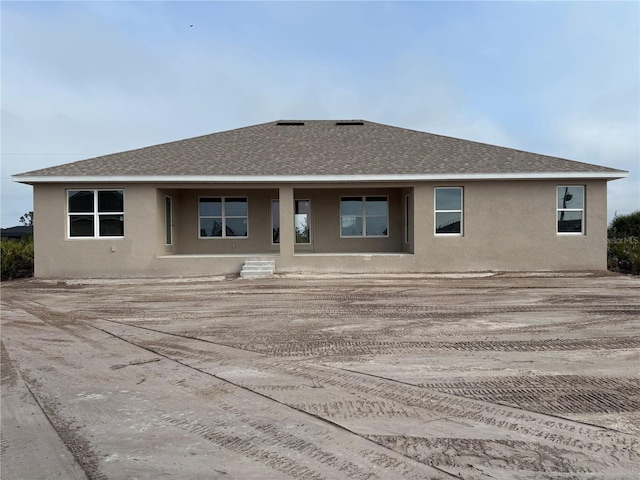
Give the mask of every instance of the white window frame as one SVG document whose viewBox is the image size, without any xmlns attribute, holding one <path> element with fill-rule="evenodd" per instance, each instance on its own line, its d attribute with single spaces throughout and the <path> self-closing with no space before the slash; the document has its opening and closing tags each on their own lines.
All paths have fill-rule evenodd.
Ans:
<svg viewBox="0 0 640 480">
<path fill-rule="evenodd" d="M 434 236 L 453 236 L 462 237 L 464 233 L 464 187 L 454 186 L 434 187 Z M 460 213 L 460 233 L 437 233 L 437 213 Z M 437 209 L 437 190 L 446 190 L 444 189 L 452 190 L 456 189 L 460 191 L 460 209 L 445 210 L 443 209 Z"/>
<path fill-rule="evenodd" d="M 556 210 L 555 214 L 556 234 L 559 235 L 586 235 L 585 224 L 586 198 L 586 185 L 556 185 Z M 564 189 L 568 188 L 582 188 L 582 208 L 564 208 L 558 207 L 559 201 L 559 193 L 560 189 Z M 578 232 L 562 232 L 558 230 L 558 217 L 560 212 L 581 212 L 581 230 Z"/>
<path fill-rule="evenodd" d="M 340 223 L 339 227 L 340 231 L 340 238 L 388 238 L 389 236 L 390 225 L 389 216 L 389 197 L 386 195 L 381 195 L 371 194 L 369 195 L 342 195 L 340 198 L 339 213 Z M 360 198 L 363 204 L 362 215 L 362 235 L 343 235 L 342 230 L 342 221 L 343 217 L 350 217 L 355 215 L 342 215 L 341 205 L 344 198 Z M 381 217 L 381 215 L 367 215 L 366 208 L 366 199 L 374 197 L 385 198 L 386 203 L 387 235 L 367 235 L 366 230 L 367 217 Z"/>
<path fill-rule="evenodd" d="M 67 226 L 66 231 L 68 240 L 108 239 L 120 239 L 125 238 L 125 195 L 125 189 L 121 188 L 103 188 L 99 189 L 91 188 L 83 188 L 69 188 L 65 190 L 66 199 L 67 221 Z M 123 201 L 123 210 L 118 212 L 102 212 L 98 211 L 98 191 L 116 191 L 121 192 Z M 92 192 L 93 196 L 93 212 L 69 212 L 69 191 L 83 191 Z M 121 215 L 123 218 L 123 235 L 110 235 L 100 236 L 100 215 L 109 216 Z M 93 216 L 94 232 L 92 236 L 71 236 L 71 216 Z"/>
<path fill-rule="evenodd" d="M 249 204 L 248 197 L 236 196 L 215 196 L 207 195 L 207 196 L 198 196 L 198 220 L 197 224 L 198 236 L 199 239 L 208 240 L 232 239 L 237 240 L 249 239 Z M 202 236 L 200 227 L 202 218 L 218 218 L 215 216 L 201 216 L 199 207 L 201 199 L 220 199 L 222 209 L 221 213 L 222 225 L 222 236 Z M 227 218 L 246 218 L 247 224 L 247 232 L 245 236 L 227 236 L 226 231 L 226 222 Z M 245 199 L 247 210 L 247 216 L 239 216 L 235 215 L 227 216 L 225 212 L 226 206 L 226 201 L 232 199 Z"/>
</svg>

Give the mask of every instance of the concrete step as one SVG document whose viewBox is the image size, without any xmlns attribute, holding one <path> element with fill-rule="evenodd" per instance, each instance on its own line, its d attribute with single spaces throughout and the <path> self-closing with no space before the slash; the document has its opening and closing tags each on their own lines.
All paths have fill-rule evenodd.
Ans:
<svg viewBox="0 0 640 480">
<path fill-rule="evenodd" d="M 272 275 L 275 270 L 275 261 L 271 260 L 248 260 L 244 262 L 240 275 L 241 277 L 246 278 L 266 277 Z"/>
</svg>

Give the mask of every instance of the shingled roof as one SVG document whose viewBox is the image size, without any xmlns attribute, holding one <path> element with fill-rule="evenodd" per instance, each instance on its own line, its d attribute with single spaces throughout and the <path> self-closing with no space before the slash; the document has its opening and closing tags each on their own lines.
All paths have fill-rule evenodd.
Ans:
<svg viewBox="0 0 640 480">
<path fill-rule="evenodd" d="M 60 181 L 116 180 L 125 181 L 191 181 L 221 179 L 272 179 L 305 178 L 310 180 L 346 178 L 480 178 L 546 178 L 551 177 L 620 178 L 626 176 L 625 171 L 496 146 L 359 120 L 300 120 L 271 122 L 103 156 L 15 175 L 14 180 L 25 183 Z"/>
</svg>

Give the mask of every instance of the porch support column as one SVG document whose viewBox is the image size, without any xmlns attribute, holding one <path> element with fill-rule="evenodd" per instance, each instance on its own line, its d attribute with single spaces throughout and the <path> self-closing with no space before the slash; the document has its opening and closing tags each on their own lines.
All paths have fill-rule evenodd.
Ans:
<svg viewBox="0 0 640 480">
<path fill-rule="evenodd" d="M 429 248 L 430 241 L 433 237 L 433 187 L 430 185 L 419 184 L 414 187 L 413 194 L 413 230 L 414 252 L 416 263 L 419 268 L 426 268 L 428 264 Z"/>
<path fill-rule="evenodd" d="M 285 266 L 293 264 L 294 248 L 294 194 L 292 186 L 280 186 L 279 191 L 280 231 L 280 262 Z"/>
</svg>

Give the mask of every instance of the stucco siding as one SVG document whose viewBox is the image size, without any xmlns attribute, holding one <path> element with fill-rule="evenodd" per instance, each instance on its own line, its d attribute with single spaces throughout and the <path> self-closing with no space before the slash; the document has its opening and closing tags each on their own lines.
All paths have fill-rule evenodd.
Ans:
<svg viewBox="0 0 640 480">
<path fill-rule="evenodd" d="M 270 227 L 271 198 L 277 198 L 278 191 L 274 189 L 185 189 L 179 191 L 174 204 L 174 235 L 176 242 L 173 253 L 180 254 L 249 254 L 270 253 L 271 225 Z M 245 239 L 241 237 L 223 238 L 199 238 L 198 199 L 201 197 L 246 197 L 248 202 L 248 235 Z"/>
<path fill-rule="evenodd" d="M 403 252 L 403 246 L 401 189 L 395 188 L 347 188 L 311 189 L 295 189 L 295 199 L 307 199 L 311 200 L 312 241 L 310 245 L 296 245 L 296 253 L 364 253 Z M 353 237 L 341 237 L 340 226 L 340 198 L 345 197 L 358 197 L 379 196 L 388 198 L 389 220 L 388 236 L 384 237 L 359 238 Z"/>
<path fill-rule="evenodd" d="M 35 264 L 35 276 L 40 277 L 111 277 L 123 275 L 142 275 L 151 269 L 156 253 L 157 232 L 156 223 L 156 188 L 150 185 L 125 186 L 119 185 L 100 185 L 99 189 L 123 189 L 125 209 L 124 238 L 68 238 L 67 225 L 67 189 L 95 189 L 97 185 L 84 185 L 40 184 L 34 186 Z"/>
<path fill-rule="evenodd" d="M 494 270 L 577 270 L 606 269 L 606 181 L 581 182 L 586 186 L 586 230 L 584 235 L 564 235 L 556 233 L 556 186 L 577 183 L 560 181 L 470 182 L 463 185 L 451 183 L 464 188 L 464 234 L 459 237 L 434 235 L 433 218 L 433 186 L 447 186 L 443 184 L 423 186 L 425 190 L 422 197 L 426 204 L 426 210 L 418 220 L 423 226 L 423 237 L 415 240 L 422 244 L 420 264 L 422 268 L 429 266 L 437 271 Z"/>
<path fill-rule="evenodd" d="M 40 184 L 34 185 L 35 239 L 35 275 L 39 277 L 89 277 L 205 275 L 238 273 L 246 257 L 273 256 L 280 271 L 355 272 L 409 272 L 555 270 L 602 270 L 606 268 L 606 180 L 573 181 L 427 182 L 409 185 L 356 187 L 342 185 L 233 188 L 208 187 L 186 188 L 178 184 L 168 186 L 149 184 L 103 185 L 98 188 L 116 188 L 125 190 L 125 238 L 68 238 L 66 189 L 95 189 L 96 185 Z M 199 196 L 247 196 L 249 212 L 249 238 L 198 239 L 198 200 Z M 389 197 L 389 236 L 382 238 L 340 238 L 340 197 L 344 195 L 384 195 Z M 556 189 L 557 185 L 586 185 L 585 235 L 560 235 L 556 233 Z M 285 239 L 286 231 L 293 232 L 293 205 L 281 206 L 282 239 L 279 247 L 271 244 L 271 201 L 278 197 L 293 204 L 293 199 L 311 199 L 312 243 L 302 248 L 292 246 L 293 234 Z M 439 236 L 434 234 L 434 187 L 461 186 L 464 192 L 463 236 Z M 172 196 L 174 213 L 173 246 L 165 246 L 165 195 Z M 409 242 L 404 242 L 404 195 L 409 195 Z"/>
</svg>

